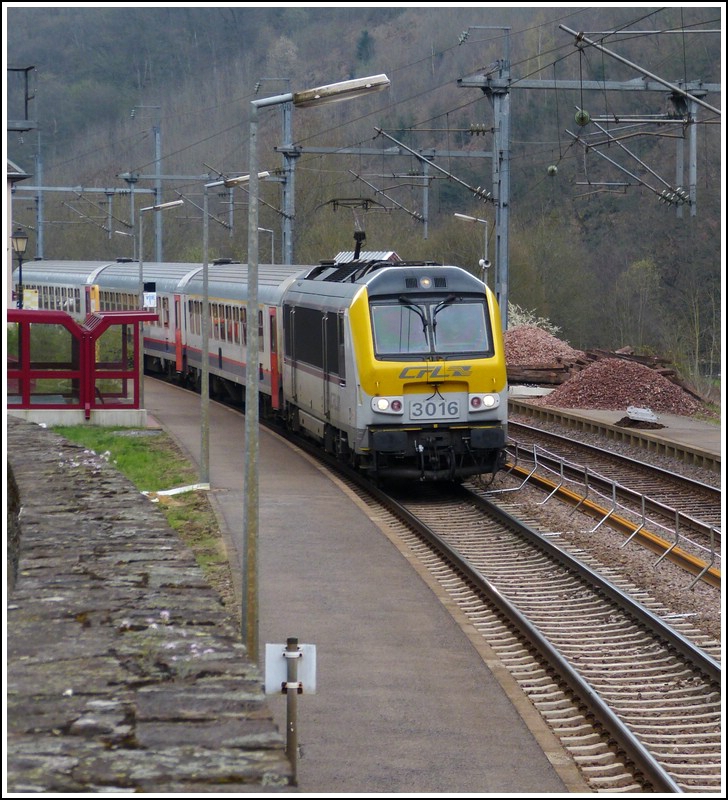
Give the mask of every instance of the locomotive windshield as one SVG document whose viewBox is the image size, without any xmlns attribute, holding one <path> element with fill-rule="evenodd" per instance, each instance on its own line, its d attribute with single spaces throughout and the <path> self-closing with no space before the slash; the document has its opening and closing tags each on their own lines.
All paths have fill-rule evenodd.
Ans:
<svg viewBox="0 0 728 800">
<path fill-rule="evenodd" d="M 414 300 L 403 296 L 393 300 L 373 302 L 371 306 L 371 314 L 375 351 L 378 357 L 391 357 L 419 354 L 423 356 L 443 356 L 469 353 L 489 354 L 492 349 L 485 305 L 481 300 L 459 298 L 450 295 L 433 301 Z"/>
</svg>

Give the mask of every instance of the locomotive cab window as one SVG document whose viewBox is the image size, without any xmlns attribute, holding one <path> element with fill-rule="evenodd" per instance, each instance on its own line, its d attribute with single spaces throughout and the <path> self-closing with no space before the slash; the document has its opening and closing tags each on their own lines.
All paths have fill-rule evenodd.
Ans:
<svg viewBox="0 0 728 800">
<path fill-rule="evenodd" d="M 437 353 L 477 352 L 490 351 L 489 333 L 486 326 L 486 317 L 484 304 L 480 302 L 449 302 L 445 300 L 433 308 L 433 328 L 434 348 Z"/>
<path fill-rule="evenodd" d="M 372 305 L 371 310 L 375 349 L 378 355 L 395 354 L 429 353 L 430 349 L 427 337 L 427 322 L 424 310 L 422 306 L 411 304 L 404 304 L 396 303 Z"/>
<path fill-rule="evenodd" d="M 479 299 L 450 296 L 433 299 L 412 299 L 402 296 L 396 299 L 372 302 L 370 308 L 375 350 L 377 357 L 393 357 L 417 354 L 441 356 L 470 353 L 492 354 L 492 343 L 486 305 Z"/>
</svg>

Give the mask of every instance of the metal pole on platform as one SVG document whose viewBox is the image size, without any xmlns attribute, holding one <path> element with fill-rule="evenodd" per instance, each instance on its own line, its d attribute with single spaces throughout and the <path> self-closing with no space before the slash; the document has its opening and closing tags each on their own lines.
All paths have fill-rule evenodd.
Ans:
<svg viewBox="0 0 728 800">
<path fill-rule="evenodd" d="M 287 664 L 286 699 L 287 707 L 287 719 L 286 752 L 292 767 L 294 786 L 297 780 L 298 741 L 297 718 L 297 699 L 301 688 L 298 679 L 298 660 L 301 656 L 297 638 L 291 637 L 287 639 L 285 655 Z"/>
<path fill-rule="evenodd" d="M 249 658 L 255 662 L 258 656 L 258 554 L 259 510 L 258 457 L 259 445 L 258 428 L 259 420 L 258 395 L 259 385 L 258 282 L 259 278 L 258 259 L 258 213 L 259 193 L 257 143 L 258 109 L 291 102 L 296 107 L 309 107 L 342 101 L 383 90 L 391 83 L 385 74 L 363 78 L 344 81 L 294 93 L 288 93 L 251 101 L 250 108 L 249 160 L 248 279 L 247 316 L 248 341 L 247 346 L 245 400 L 245 469 L 243 552 L 243 598 L 245 605 L 242 616 Z"/>
<path fill-rule="evenodd" d="M 209 231 L 208 204 L 208 183 L 204 186 L 203 219 L 203 303 L 201 311 L 202 337 L 201 372 L 200 392 L 201 396 L 201 427 L 200 482 L 209 486 L 209 346 L 210 317 L 209 304 L 209 276 L 208 253 Z"/>
</svg>

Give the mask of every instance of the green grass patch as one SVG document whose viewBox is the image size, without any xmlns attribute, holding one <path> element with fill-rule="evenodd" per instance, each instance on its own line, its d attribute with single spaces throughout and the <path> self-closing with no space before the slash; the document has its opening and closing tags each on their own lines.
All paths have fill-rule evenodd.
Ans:
<svg viewBox="0 0 728 800">
<path fill-rule="evenodd" d="M 93 426 L 57 426 L 52 430 L 70 441 L 93 451 L 99 455 L 108 453 L 107 459 L 142 491 L 154 492 L 192 484 L 198 482 L 199 476 L 168 435 L 161 431 L 147 429 L 139 430 L 121 427 L 117 428 Z"/>
</svg>

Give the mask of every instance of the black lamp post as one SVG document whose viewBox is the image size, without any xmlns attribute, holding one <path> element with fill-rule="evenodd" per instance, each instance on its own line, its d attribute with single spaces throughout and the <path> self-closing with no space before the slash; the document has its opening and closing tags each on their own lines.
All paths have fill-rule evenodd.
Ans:
<svg viewBox="0 0 728 800">
<path fill-rule="evenodd" d="M 21 228 L 16 229 L 11 238 L 13 251 L 17 254 L 18 260 L 18 282 L 17 305 L 19 309 L 23 309 L 23 288 L 22 271 L 23 257 L 26 251 L 28 240 L 28 236 Z"/>
</svg>

